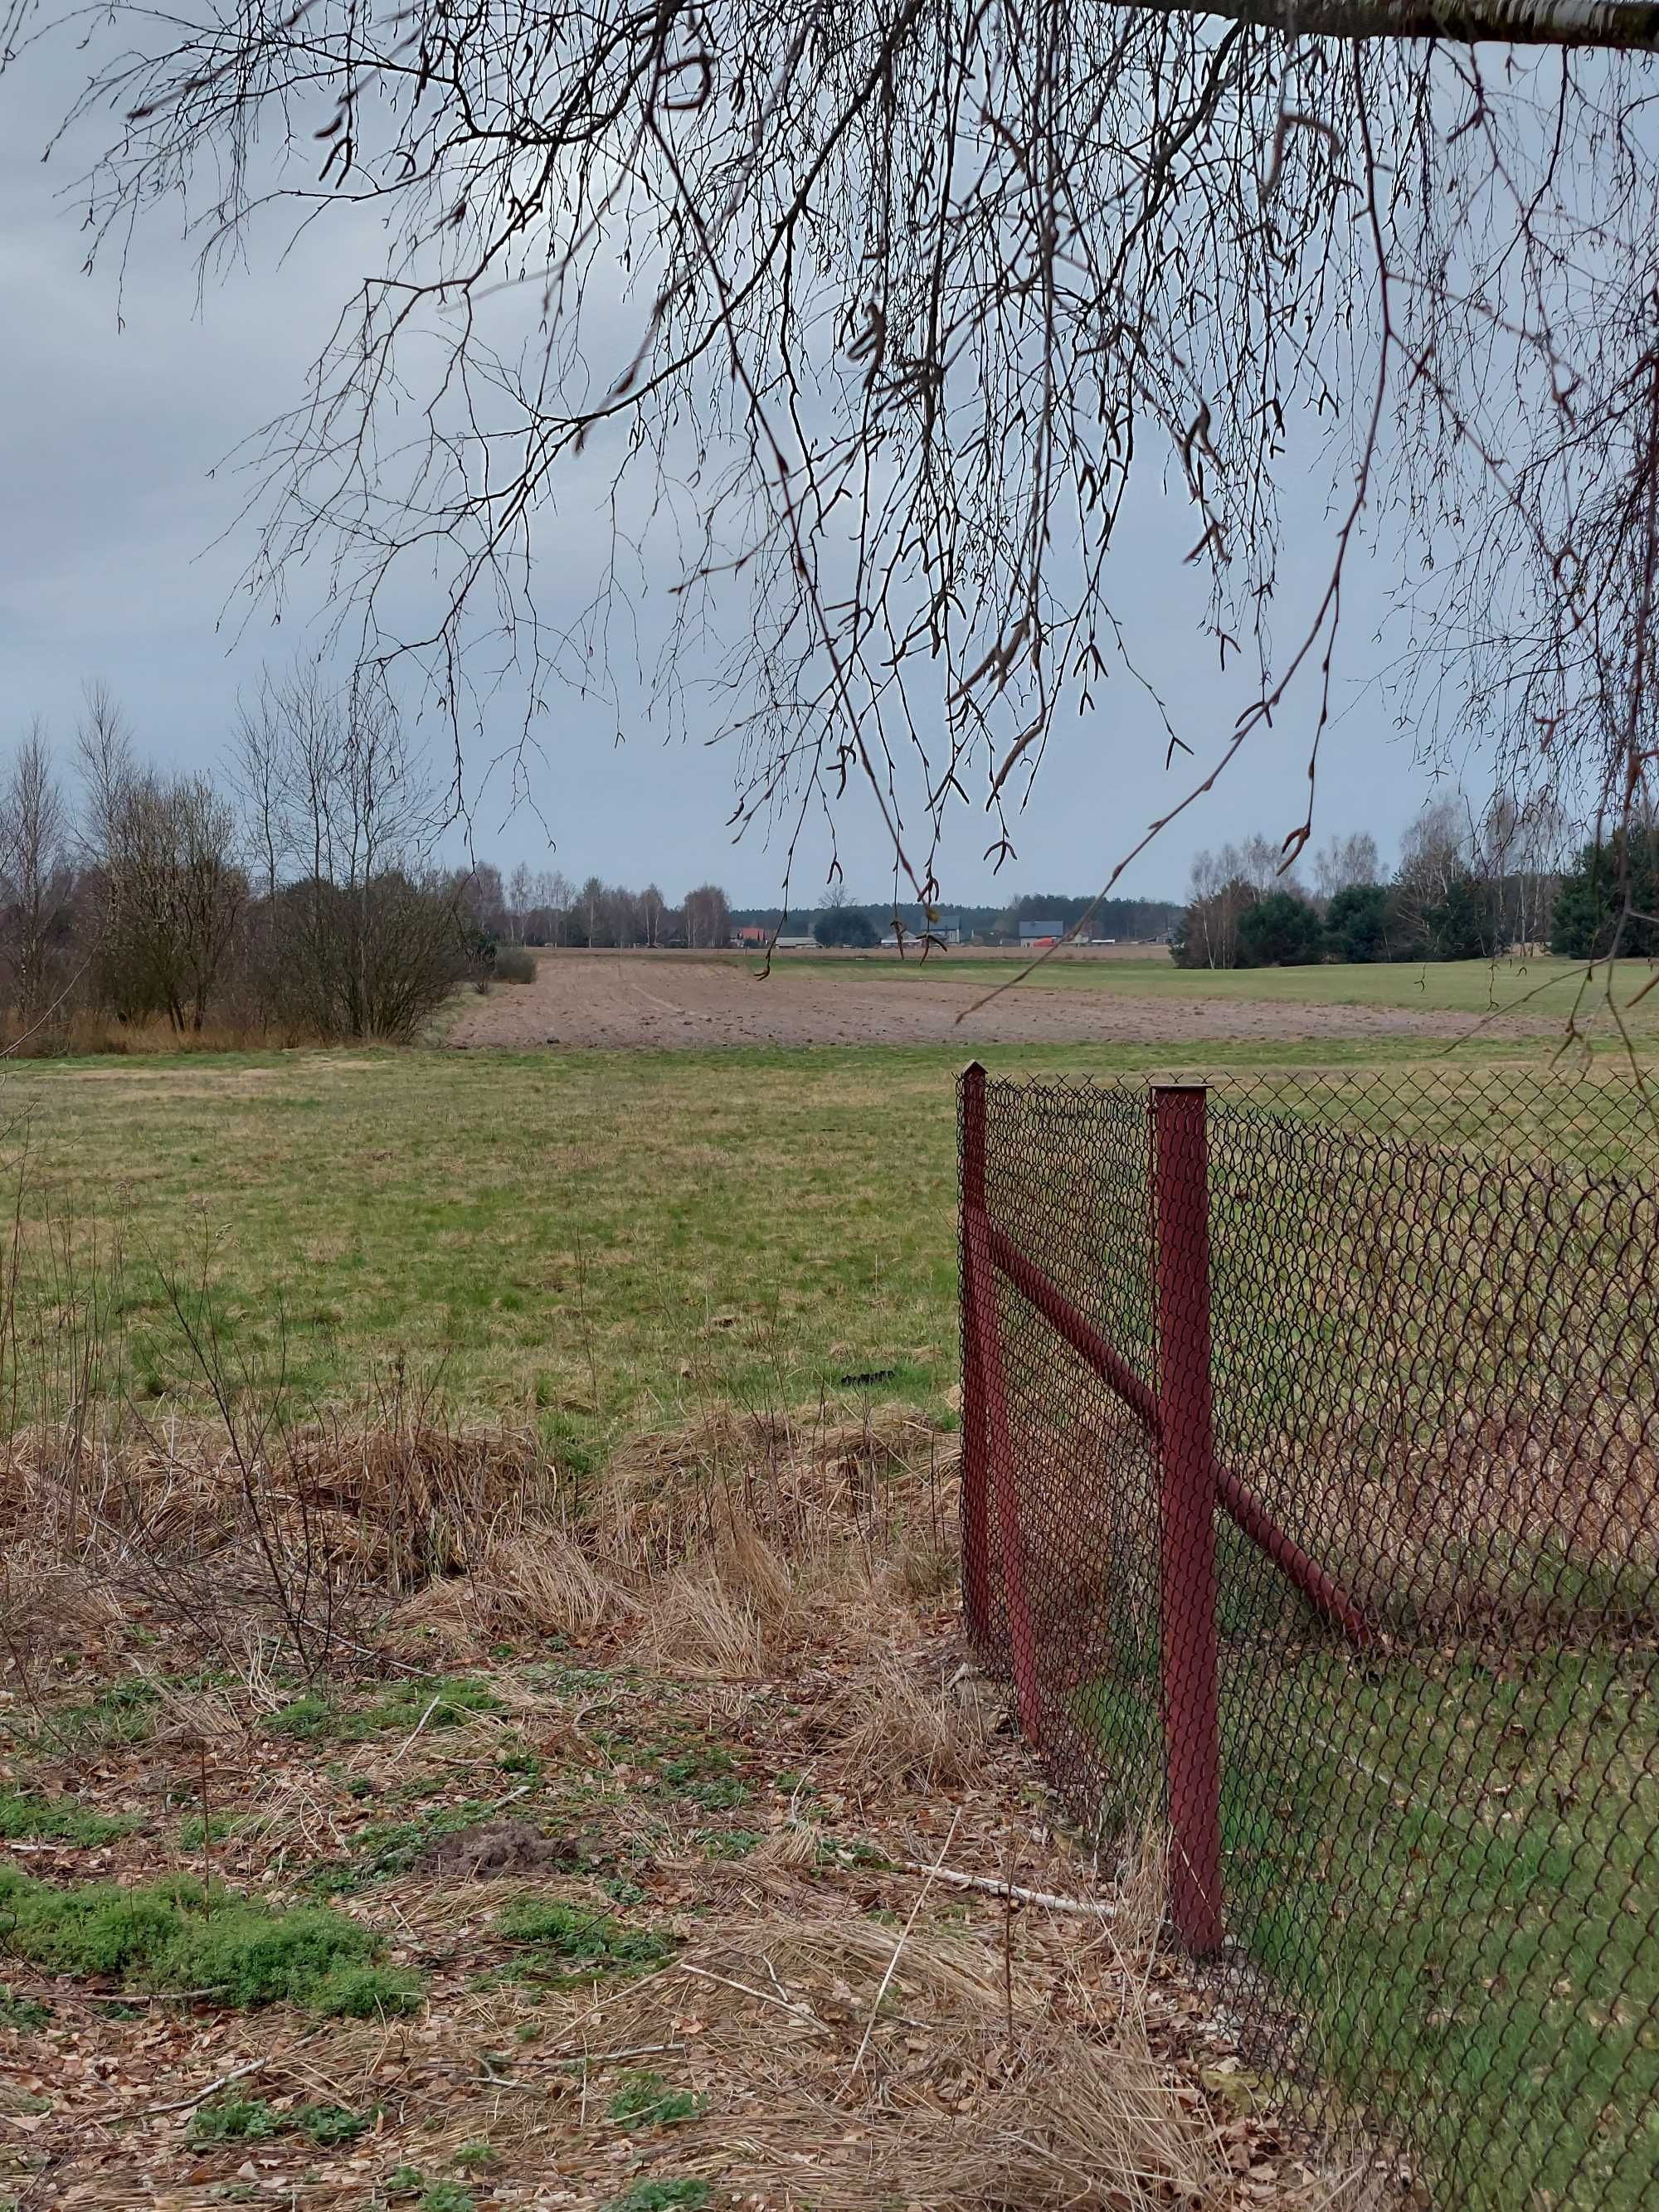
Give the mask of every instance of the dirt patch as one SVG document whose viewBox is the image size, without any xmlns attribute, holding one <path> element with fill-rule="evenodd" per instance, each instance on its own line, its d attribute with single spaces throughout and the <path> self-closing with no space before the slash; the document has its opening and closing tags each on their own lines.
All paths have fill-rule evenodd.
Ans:
<svg viewBox="0 0 1659 2212">
<path fill-rule="evenodd" d="M 575 1846 L 559 1838 L 546 1835 L 527 1820 L 509 1820 L 492 1826 L 446 1833 L 438 1837 L 419 1862 L 423 1870 L 475 1880 L 486 1880 L 546 1869 L 568 1869 L 579 1864 L 580 1856 Z"/>
<path fill-rule="evenodd" d="M 951 973 L 948 960 L 892 973 L 803 956 L 779 961 L 763 979 L 741 959 L 646 953 L 542 953 L 533 984 L 470 1000 L 450 1030 L 449 1042 L 459 1047 L 674 1048 L 744 1045 L 991 1044 L 1054 1042 L 1189 1047 L 1257 1039 L 1317 1042 L 1374 1037 L 1455 1038 L 1474 1026 L 1468 1014 L 1382 1007 L 1135 995 L 1114 990 L 1021 986 L 982 1006 L 986 977 Z M 1486 1018 L 1483 1034 L 1539 1035 L 1550 1029 L 1549 1016 Z"/>
</svg>

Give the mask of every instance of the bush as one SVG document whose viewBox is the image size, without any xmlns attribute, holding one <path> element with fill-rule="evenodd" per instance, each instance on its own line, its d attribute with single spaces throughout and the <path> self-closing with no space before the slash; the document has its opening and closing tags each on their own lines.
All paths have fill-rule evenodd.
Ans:
<svg viewBox="0 0 1659 2212">
<path fill-rule="evenodd" d="M 1429 909 L 1425 918 L 1428 938 L 1428 957 L 1438 960 L 1495 958 L 1504 948 L 1500 943 L 1495 902 L 1490 885 L 1466 872 L 1449 879 L 1441 901 Z"/>
<path fill-rule="evenodd" d="M 1333 896 L 1326 916 L 1326 939 L 1330 953 L 1340 961 L 1353 963 L 1383 962 L 1390 957 L 1391 902 L 1388 888 L 1376 883 L 1347 886 Z"/>
<path fill-rule="evenodd" d="M 529 951 L 520 946 L 498 946 L 495 950 L 492 972 L 495 982 L 526 986 L 535 981 L 538 963 Z"/>
<path fill-rule="evenodd" d="M 1645 958 L 1659 957 L 1659 922 L 1649 918 L 1659 912 L 1659 830 L 1634 830 L 1618 833 L 1607 842 L 1583 846 L 1576 867 L 1564 875 L 1554 906 L 1550 950 L 1575 960 L 1604 957 L 1617 945 L 1621 955 Z M 1624 921 L 1627 902 L 1632 912 Z"/>
<path fill-rule="evenodd" d="M 1237 927 L 1238 967 L 1316 963 L 1324 957 L 1325 929 L 1310 902 L 1285 891 L 1263 896 L 1240 915 Z"/>
</svg>

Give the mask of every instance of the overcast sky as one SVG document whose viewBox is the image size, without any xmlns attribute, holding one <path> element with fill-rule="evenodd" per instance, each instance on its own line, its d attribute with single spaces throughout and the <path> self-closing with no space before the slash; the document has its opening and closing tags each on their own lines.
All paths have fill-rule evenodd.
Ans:
<svg viewBox="0 0 1659 2212">
<path fill-rule="evenodd" d="M 37 712 L 65 739 L 87 679 L 108 683 L 149 753 L 176 765 L 211 765 L 224 747 L 237 696 L 265 662 L 283 665 L 306 634 L 302 606 L 280 628 L 234 596 L 253 540 L 238 515 L 249 486 L 223 463 L 240 441 L 299 396 L 311 354 L 353 279 L 374 264 L 373 235 L 325 226 L 278 265 L 275 240 L 198 300 L 193 252 L 176 216 L 157 210 L 134 244 L 123 284 L 114 259 L 87 276 L 73 198 L 76 149 L 40 157 L 71 82 L 69 55 L 0 76 L 0 419 L 9 426 L 6 528 L 0 535 L 0 652 L 8 743 Z M 654 878 L 672 897 L 711 878 L 744 905 L 775 899 L 783 858 L 753 836 L 732 845 L 732 762 L 694 743 L 664 744 L 641 720 L 618 750 L 611 710 L 570 694 L 555 711 L 533 777 L 538 810 L 512 805 L 501 779 L 483 784 L 475 822 L 480 854 L 639 884 Z M 1191 778 L 1190 768 L 1168 773 L 1155 714 L 1127 680 L 1114 678 L 1091 714 L 1060 730 L 1016 836 L 1019 856 L 992 878 L 983 816 L 961 809 L 945 846 L 940 879 L 946 902 L 986 900 L 1024 889 L 1085 891 Z M 1194 641 L 1190 507 L 1148 481 L 1119 536 L 1111 592 L 1199 759 L 1212 756 L 1246 698 Z M 1216 793 L 1169 831 L 1119 888 L 1155 896 L 1180 890 L 1194 848 L 1261 829 L 1279 836 L 1300 817 L 1311 706 L 1306 700 L 1237 761 Z M 1360 696 L 1325 742 L 1316 836 L 1366 828 L 1389 854 L 1429 788 L 1378 699 Z M 554 619 L 587 596 L 599 520 L 569 501 L 542 539 L 541 598 Z M 842 850 L 853 896 L 877 899 L 890 891 L 890 869 L 872 816 L 850 817 Z M 1329 555 L 1317 497 L 1308 495 L 1306 576 L 1289 564 L 1289 587 L 1316 588 Z M 480 783 L 493 743 L 513 736 L 507 706 L 470 769 Z M 822 881 L 822 865 L 810 851 L 797 883 L 806 904 Z"/>
</svg>

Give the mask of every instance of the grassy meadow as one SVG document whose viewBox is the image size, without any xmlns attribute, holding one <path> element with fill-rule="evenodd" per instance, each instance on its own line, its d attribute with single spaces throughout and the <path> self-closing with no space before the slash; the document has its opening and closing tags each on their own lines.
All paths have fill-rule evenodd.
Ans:
<svg viewBox="0 0 1659 2212">
<path fill-rule="evenodd" d="M 1178 969 L 1164 951 L 1150 947 L 1139 957 L 1125 949 L 1103 955 L 1066 948 L 1034 968 L 1019 988 L 1095 992 L 1161 1002 L 1208 999 L 1236 1002 L 1364 1006 L 1460 1013 L 1476 1018 L 1489 1013 L 1521 1009 L 1565 1025 L 1576 1004 L 1586 1013 L 1607 1003 L 1605 975 L 1587 989 L 1583 963 L 1543 955 L 1494 961 L 1347 964 L 1227 970 Z M 1008 952 L 982 953 L 969 948 L 947 952 L 942 966 L 952 980 L 971 979 L 991 989 L 1018 972 L 1024 961 Z M 1613 982 L 1613 1002 L 1626 1009 L 1636 1032 L 1645 1038 L 1659 1033 L 1659 994 L 1633 1004 L 1650 976 L 1645 963 L 1628 963 Z M 835 968 L 879 968 L 884 975 L 915 979 L 926 973 L 923 962 L 890 952 L 835 956 Z M 781 956 L 811 962 L 815 955 Z"/>
<path fill-rule="evenodd" d="M 719 1403 L 778 1411 L 850 1391 L 940 1412 L 956 1375 L 954 1078 L 964 1054 L 931 1047 L 605 1053 L 301 1052 L 16 1063 L 0 1074 L 0 1133 L 21 1237 L 9 1386 L 30 1405 L 96 1340 L 114 1393 L 147 1406 L 203 1399 L 206 1379 L 181 1317 L 240 1388 L 281 1386 L 301 1410 L 400 1373 L 463 1409 L 538 1421 L 549 1442 L 583 1457 Z M 1329 1068 L 1377 1066 L 1380 1081 L 1455 1097 L 1485 1060 L 1411 1041 L 1363 1039 L 1322 1055 Z M 985 1055 L 997 1073 L 1097 1075 L 1168 1065 L 1158 1049 L 1059 1045 L 1000 1048 Z M 1260 1042 L 1208 1058 L 1262 1072 L 1295 1064 L 1306 1048 Z"/>
</svg>

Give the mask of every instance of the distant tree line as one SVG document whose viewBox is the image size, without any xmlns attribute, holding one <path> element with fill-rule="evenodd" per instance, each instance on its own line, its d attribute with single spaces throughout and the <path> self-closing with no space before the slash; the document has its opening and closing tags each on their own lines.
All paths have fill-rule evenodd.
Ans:
<svg viewBox="0 0 1659 2212">
<path fill-rule="evenodd" d="M 469 874 L 431 857 L 447 810 L 385 694 L 363 684 L 341 698 L 304 674 L 287 684 L 267 683 L 241 712 L 221 772 L 172 773 L 142 757 L 116 702 L 101 688 L 90 689 L 70 747 L 61 756 L 39 721 L 29 729 L 0 780 L 0 1019 L 9 1043 L 37 1049 L 156 1023 L 185 1041 L 224 1029 L 247 1036 L 406 1038 L 480 959 Z"/>
<path fill-rule="evenodd" d="M 409 1039 L 462 981 L 489 981 L 502 945 L 724 945 L 731 933 L 725 893 L 705 884 L 673 909 L 653 885 L 641 893 L 516 868 L 507 887 L 495 866 L 446 864 L 436 853 L 453 810 L 383 689 L 362 682 L 340 693 L 306 668 L 287 679 L 267 678 L 239 709 L 233 738 L 218 773 L 171 773 L 143 757 L 117 704 L 104 689 L 90 688 L 71 744 L 61 756 L 37 720 L 0 772 L 0 1037 L 33 1051 L 108 1042 L 154 1024 L 182 1040 Z"/>
<path fill-rule="evenodd" d="M 1022 921 L 1058 920 L 1068 928 L 1089 914 L 1088 934 L 1093 938 L 1158 942 L 1168 937 L 1182 910 L 1178 901 L 1143 899 L 1108 899 L 1090 915 L 1094 901 L 1085 894 L 1021 894 L 1001 905 L 942 903 L 933 911 L 958 921 L 964 941 L 1017 942 Z M 921 942 L 930 925 L 927 910 L 916 902 L 858 902 L 830 893 L 817 908 L 794 915 L 776 906 L 733 908 L 732 924 L 813 933 L 822 942 L 836 945 L 874 945 L 892 932 L 896 919 L 907 935 Z"/>
<path fill-rule="evenodd" d="M 505 880 L 497 866 L 483 862 L 473 872 L 473 903 L 481 927 L 505 945 L 599 949 L 686 947 L 699 950 L 724 947 L 731 939 L 733 921 L 725 891 L 708 884 L 690 891 L 676 908 L 653 883 L 640 891 L 605 883 L 595 875 L 578 884 L 556 869 L 533 872 L 521 862 Z"/>
<path fill-rule="evenodd" d="M 1364 833 L 1329 840 L 1311 856 L 1312 888 L 1293 869 L 1283 870 L 1281 848 L 1261 835 L 1194 856 L 1188 900 L 1171 939 L 1174 957 L 1182 967 L 1221 969 L 1314 963 L 1328 958 L 1356 963 L 1492 958 L 1516 946 L 1553 941 L 1564 826 L 1554 804 L 1497 801 L 1478 822 L 1461 795 L 1446 793 L 1424 811 L 1403 839 L 1398 866 L 1385 874 L 1374 838 Z"/>
</svg>

